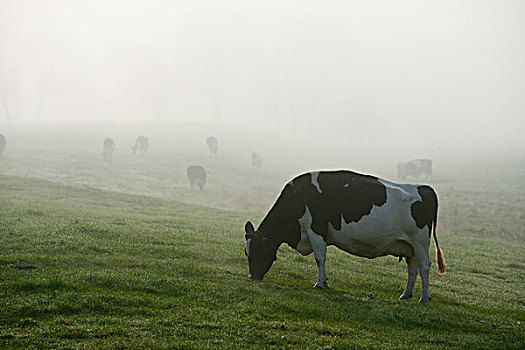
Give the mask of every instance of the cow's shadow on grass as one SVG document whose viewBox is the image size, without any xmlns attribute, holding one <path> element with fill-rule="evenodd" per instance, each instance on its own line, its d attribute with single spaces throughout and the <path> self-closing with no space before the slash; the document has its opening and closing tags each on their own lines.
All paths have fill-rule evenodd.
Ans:
<svg viewBox="0 0 525 350">
<path fill-rule="evenodd" d="M 281 294 L 268 305 L 264 307 L 264 312 L 272 314 L 276 313 L 292 319 L 306 319 L 324 322 L 344 322 L 354 324 L 365 324 L 369 326 L 396 328 L 406 331 L 431 331 L 454 332 L 478 334 L 490 331 L 494 327 L 488 319 L 473 321 L 479 314 L 479 310 L 457 302 L 441 295 L 435 295 L 433 300 L 429 303 L 419 303 L 419 298 L 415 296 L 408 300 L 398 300 L 398 296 L 388 294 L 379 289 L 375 293 L 355 292 L 329 287 L 318 289 L 310 287 L 304 288 L 304 280 L 285 286 L 272 281 L 265 281 L 259 284 L 261 293 L 259 297 L 265 298 L 264 294 Z M 486 310 L 488 316 L 494 310 Z"/>
</svg>

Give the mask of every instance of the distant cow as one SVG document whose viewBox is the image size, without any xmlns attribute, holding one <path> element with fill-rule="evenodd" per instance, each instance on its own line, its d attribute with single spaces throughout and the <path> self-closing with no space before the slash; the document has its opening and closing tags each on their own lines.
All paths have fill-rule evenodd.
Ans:
<svg viewBox="0 0 525 350">
<path fill-rule="evenodd" d="M 408 278 L 405 290 L 399 299 L 411 298 L 418 271 L 422 281 L 421 301 L 425 302 L 430 300 L 429 287 L 429 270 L 431 263 L 428 250 L 432 234 L 435 244 L 438 273 L 442 274 L 446 271 L 443 254 L 438 244 L 436 233 L 438 203 L 436 193 L 429 185 L 398 184 L 372 176 L 342 170 L 340 171 L 321 171 L 309 172 L 296 177 L 287 183 L 273 206 L 256 231 L 250 220 L 245 225 L 245 253 L 248 259 L 251 279 L 262 280 L 276 259 L 277 250 L 281 244 L 286 243 L 305 257 L 313 252 L 318 266 L 318 275 L 316 287 L 323 288 L 327 280 L 325 269 L 327 246 L 333 245 L 350 254 L 371 259 L 388 255 L 406 259 Z"/>
<path fill-rule="evenodd" d="M 210 154 L 217 154 L 218 148 L 218 141 L 215 137 L 211 136 L 210 136 L 206 138 L 207 149 L 208 148 Z"/>
<path fill-rule="evenodd" d="M 416 165 L 410 162 L 402 162 L 397 164 L 397 176 L 398 180 L 405 180 L 408 176 L 412 176 L 412 178 L 416 178 L 418 176 L 417 174 L 417 170 Z"/>
<path fill-rule="evenodd" d="M 252 152 L 251 156 L 252 162 L 252 167 L 253 167 L 257 169 L 261 169 L 262 165 L 262 157 L 260 153 L 256 152 Z"/>
<path fill-rule="evenodd" d="M 193 190 L 197 190 L 197 189 L 201 191 L 203 190 L 205 185 L 207 176 L 206 171 L 202 166 L 194 165 L 190 165 L 187 169 L 187 175 L 189 179 L 191 187 Z"/>
<path fill-rule="evenodd" d="M 0 158 L 3 154 L 3 152 L 5 148 L 6 144 L 6 139 L 4 135 L 0 133 Z"/>
<path fill-rule="evenodd" d="M 147 137 L 143 136 L 138 136 L 136 140 L 135 146 L 131 147 L 134 155 L 135 154 L 136 154 L 138 150 L 139 154 L 141 153 L 146 153 L 148 152 L 149 144 L 149 140 Z"/>
<path fill-rule="evenodd" d="M 430 178 L 428 177 L 432 178 L 432 160 L 428 159 L 417 159 L 410 161 L 415 164 L 416 164 L 418 176 L 421 175 L 425 175 L 425 179 Z"/>
<path fill-rule="evenodd" d="M 399 180 L 405 180 L 409 175 L 414 179 L 419 179 L 419 176 L 425 174 L 425 179 L 432 178 L 432 160 L 428 159 L 415 159 L 408 162 L 402 163 L 397 163 L 397 176 Z"/>
<path fill-rule="evenodd" d="M 104 158 L 107 162 L 108 161 L 112 159 L 112 155 L 116 147 L 114 140 L 111 138 L 105 138 L 103 144 L 103 150 Z"/>
</svg>

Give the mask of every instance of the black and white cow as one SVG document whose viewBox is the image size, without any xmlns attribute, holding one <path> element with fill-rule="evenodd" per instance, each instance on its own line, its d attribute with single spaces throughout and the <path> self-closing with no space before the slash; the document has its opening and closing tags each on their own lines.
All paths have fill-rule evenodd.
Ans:
<svg viewBox="0 0 525 350">
<path fill-rule="evenodd" d="M 107 161 L 112 159 L 112 155 L 116 147 L 114 140 L 111 138 L 105 138 L 103 144 L 103 149 L 104 159 Z"/>
<path fill-rule="evenodd" d="M 210 136 L 206 138 L 206 144 L 210 154 L 217 154 L 218 150 L 218 141 L 215 137 L 211 136 Z"/>
<path fill-rule="evenodd" d="M 6 139 L 4 135 L 0 133 L 0 157 L 4 155 L 3 154 L 6 144 Z"/>
<path fill-rule="evenodd" d="M 372 176 L 343 170 L 310 172 L 300 175 L 286 184 L 276 202 L 256 230 L 249 220 L 245 226 L 246 239 L 245 252 L 248 258 L 251 279 L 261 280 L 276 259 L 276 251 L 281 244 L 285 243 L 305 256 L 313 252 L 318 266 L 318 278 L 315 286 L 321 288 L 326 285 L 325 263 L 327 246 L 333 245 L 351 254 L 372 259 L 381 256 L 391 255 L 406 259 L 408 270 L 408 279 L 405 290 L 400 299 L 411 298 L 418 270 L 422 281 L 421 301 L 429 301 L 429 270 L 431 263 L 428 251 L 432 232 L 434 237 L 438 270 L 441 275 L 446 271 L 443 254 L 439 247 L 436 235 L 438 201 L 434 190 L 428 186 L 408 184 L 397 184 Z"/>
<path fill-rule="evenodd" d="M 132 149 L 133 154 L 136 154 L 138 150 L 139 153 L 146 153 L 148 152 L 149 144 L 149 140 L 147 137 L 140 135 L 142 136 L 138 136 L 136 140 L 135 146 L 131 147 Z"/>
<path fill-rule="evenodd" d="M 409 175 L 414 179 L 419 179 L 419 176 L 425 174 L 425 179 L 432 178 L 432 160 L 428 159 L 415 159 L 408 162 L 398 163 L 397 166 L 397 176 L 399 180 L 405 180 Z"/>
<path fill-rule="evenodd" d="M 194 165 L 190 165 L 187 169 L 187 175 L 189 179 L 192 190 L 197 190 L 197 189 L 201 191 L 203 190 L 206 183 L 207 173 L 206 175 L 206 171 L 203 166 Z"/>
<path fill-rule="evenodd" d="M 252 152 L 251 156 L 252 162 L 252 167 L 253 167 L 257 169 L 261 169 L 262 165 L 262 157 L 260 153 L 256 152 Z"/>
</svg>

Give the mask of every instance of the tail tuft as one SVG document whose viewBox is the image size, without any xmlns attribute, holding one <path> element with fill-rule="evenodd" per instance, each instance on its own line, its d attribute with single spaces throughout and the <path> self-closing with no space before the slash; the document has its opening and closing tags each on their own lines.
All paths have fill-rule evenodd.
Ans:
<svg viewBox="0 0 525 350">
<path fill-rule="evenodd" d="M 447 270 L 445 265 L 443 253 L 442 253 L 441 249 L 437 248 L 436 251 L 436 260 L 437 264 L 438 274 L 442 275 L 446 273 Z"/>
</svg>

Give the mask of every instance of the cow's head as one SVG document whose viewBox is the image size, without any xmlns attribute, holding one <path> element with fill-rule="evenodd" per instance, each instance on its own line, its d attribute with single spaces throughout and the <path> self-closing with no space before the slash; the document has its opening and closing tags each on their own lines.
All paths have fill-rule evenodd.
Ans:
<svg viewBox="0 0 525 350">
<path fill-rule="evenodd" d="M 254 227 L 249 220 L 245 225 L 245 239 L 246 237 L 245 253 L 248 259 L 250 273 L 249 277 L 258 280 L 262 280 L 276 259 L 276 249 L 267 235 L 259 231 L 255 231 Z"/>
</svg>

